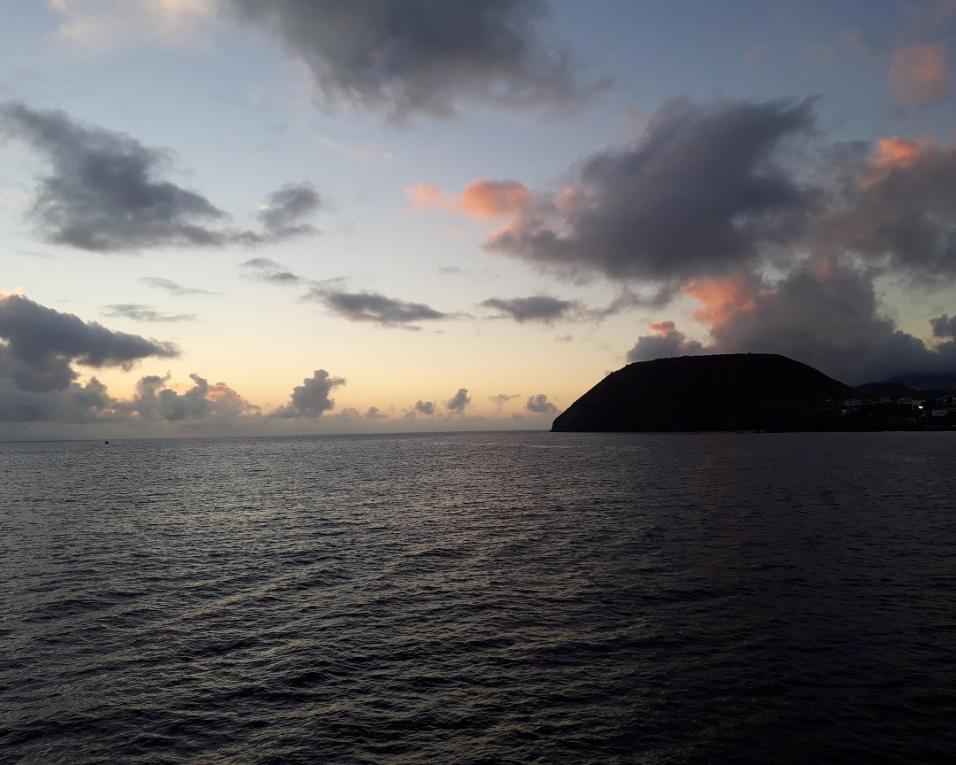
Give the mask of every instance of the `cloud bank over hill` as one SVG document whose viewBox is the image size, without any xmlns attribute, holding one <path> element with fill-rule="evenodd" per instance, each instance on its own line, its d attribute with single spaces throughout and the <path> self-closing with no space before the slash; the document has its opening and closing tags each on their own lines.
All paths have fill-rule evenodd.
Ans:
<svg viewBox="0 0 956 765">
<path fill-rule="evenodd" d="M 558 191 L 533 191 L 513 180 L 494 210 L 503 222 L 485 242 L 486 251 L 520 260 L 546 273 L 575 282 L 598 279 L 622 287 L 627 308 L 649 307 L 662 316 L 626 355 L 632 361 L 671 355 L 746 351 L 782 353 L 853 384 L 914 370 L 956 370 L 952 345 L 922 339 L 900 329 L 880 304 L 881 284 L 901 284 L 914 295 L 951 286 L 956 275 L 956 147 L 891 137 L 874 142 L 832 143 L 819 131 L 813 101 L 754 102 L 727 100 L 704 105 L 677 99 L 664 105 L 651 118 L 642 136 L 627 146 L 593 152 L 568 171 L 569 182 Z M 572 314 L 573 305 L 543 297 L 523 300 L 487 300 L 484 305 L 520 321 L 549 321 Z M 693 317 L 710 335 L 705 342 L 690 337 L 665 312 L 670 302 L 686 296 L 700 304 Z M 434 207 L 471 216 L 473 206 L 419 185 L 413 199 L 419 209 Z"/>
</svg>

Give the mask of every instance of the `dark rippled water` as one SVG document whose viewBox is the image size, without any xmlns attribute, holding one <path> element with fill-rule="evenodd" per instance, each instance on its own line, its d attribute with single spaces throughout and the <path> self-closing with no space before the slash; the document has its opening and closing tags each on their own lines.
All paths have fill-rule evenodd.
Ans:
<svg viewBox="0 0 956 765">
<path fill-rule="evenodd" d="M 540 433 L 92 443 L 6 444 L 0 450 L 0 760 L 28 762 L 952 762 L 956 745 L 956 434 L 586 435 Z"/>
</svg>

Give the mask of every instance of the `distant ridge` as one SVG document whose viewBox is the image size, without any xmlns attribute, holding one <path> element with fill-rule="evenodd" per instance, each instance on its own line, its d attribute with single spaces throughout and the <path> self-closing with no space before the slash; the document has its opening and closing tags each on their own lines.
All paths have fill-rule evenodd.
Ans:
<svg viewBox="0 0 956 765">
<path fill-rule="evenodd" d="M 735 430 L 826 430 L 837 424 L 840 413 L 838 401 L 853 395 L 853 389 L 807 365 L 777 354 L 727 354 L 723 355 L 689 356 L 632 363 L 608 375 L 555 419 L 552 428 L 554 432 L 595 431 L 605 432 Z"/>
</svg>

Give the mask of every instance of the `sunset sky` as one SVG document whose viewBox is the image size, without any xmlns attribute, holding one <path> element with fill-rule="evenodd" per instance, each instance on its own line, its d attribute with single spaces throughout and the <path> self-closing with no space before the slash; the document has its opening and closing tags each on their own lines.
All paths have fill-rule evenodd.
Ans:
<svg viewBox="0 0 956 765">
<path fill-rule="evenodd" d="M 851 384 L 911 371 L 956 371 L 956 2 L 593 2 L 317 0 L 40 0 L 5 4 L 0 40 L 0 437 L 350 432 L 474 428 L 541 428 L 608 372 L 632 361 L 694 352 L 783 352 Z"/>
</svg>

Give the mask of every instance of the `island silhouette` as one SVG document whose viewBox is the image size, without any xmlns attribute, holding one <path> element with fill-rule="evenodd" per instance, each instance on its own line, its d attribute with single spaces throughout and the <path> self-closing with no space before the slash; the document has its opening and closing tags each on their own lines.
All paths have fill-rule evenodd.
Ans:
<svg viewBox="0 0 956 765">
<path fill-rule="evenodd" d="M 873 384 L 855 388 L 834 379 L 808 365 L 778 354 L 749 353 L 674 357 L 632 363 L 606 376 L 553 421 L 552 432 L 725 431 L 745 430 L 782 431 L 859 430 L 952 428 L 956 422 L 956 398 L 951 390 L 915 390 L 897 379 L 890 384 Z"/>
</svg>

